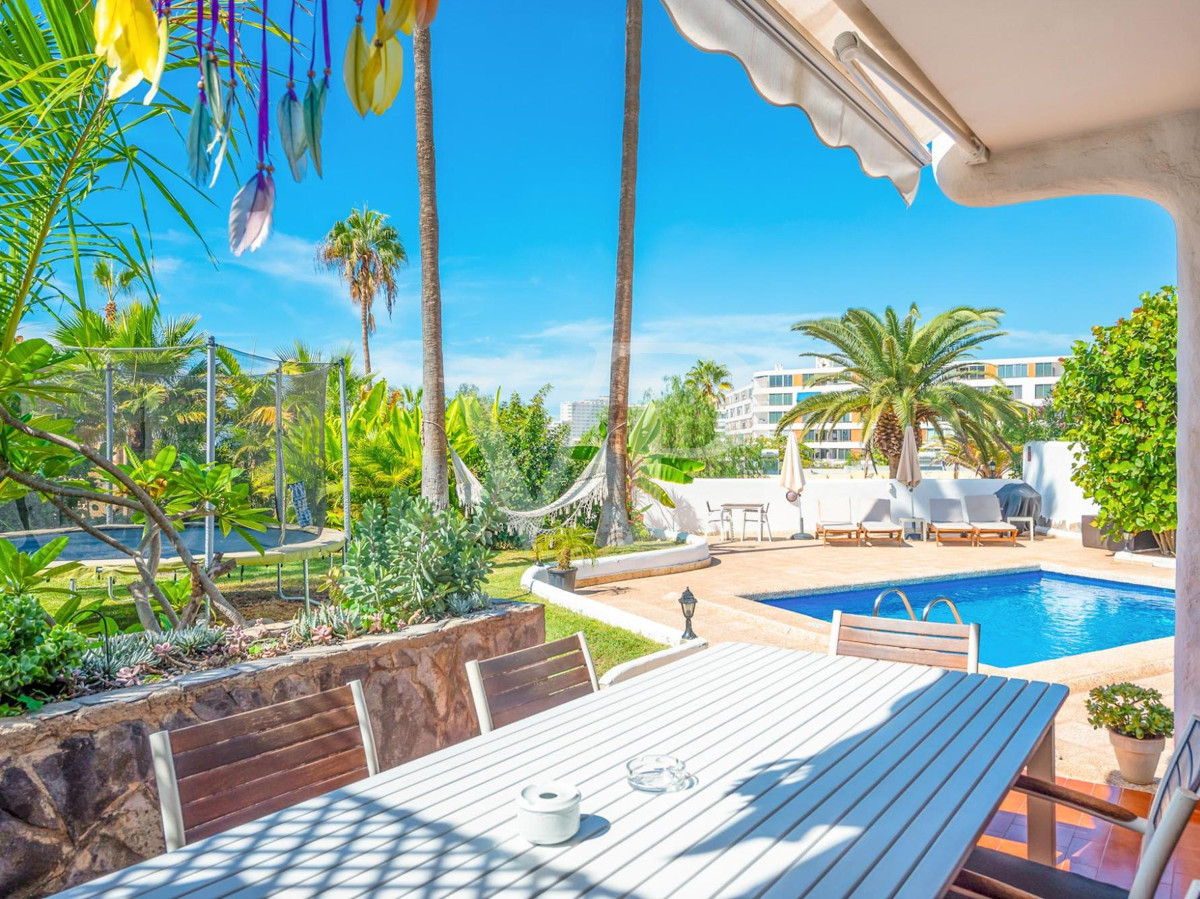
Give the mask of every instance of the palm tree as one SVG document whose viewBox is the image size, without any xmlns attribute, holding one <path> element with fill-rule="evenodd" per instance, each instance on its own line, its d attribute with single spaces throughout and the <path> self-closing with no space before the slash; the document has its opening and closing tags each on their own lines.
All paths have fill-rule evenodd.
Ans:
<svg viewBox="0 0 1200 899">
<path fill-rule="evenodd" d="M 364 367 L 366 373 L 370 375 L 369 337 L 376 329 L 373 306 L 378 294 L 382 289 L 387 312 L 391 315 L 397 296 L 396 274 L 409 260 L 396 228 L 387 224 L 387 216 L 364 206 L 362 210 L 354 209 L 346 220 L 335 223 L 317 248 L 317 263 L 329 270 L 336 271 L 344 282 L 349 285 L 352 302 L 360 308 Z"/>
<path fill-rule="evenodd" d="M 699 390 L 706 400 L 713 405 L 720 405 L 723 399 L 722 394 L 732 389 L 729 368 L 713 359 L 702 360 L 698 359 L 685 376 L 685 382 L 687 386 Z"/>
<path fill-rule="evenodd" d="M 430 32 L 427 25 L 414 30 L 413 43 L 415 113 L 422 285 L 423 376 L 422 381 L 422 493 L 437 509 L 449 506 L 449 480 L 447 456 L 446 421 L 439 260 L 439 231 L 436 190 L 432 97 Z"/>
<path fill-rule="evenodd" d="M 105 291 L 107 298 L 104 314 L 105 321 L 110 326 L 115 325 L 118 313 L 117 296 L 128 295 L 139 276 L 138 267 L 132 266 L 119 268 L 106 259 L 95 262 L 93 270 L 93 279 L 99 288 Z"/>
<path fill-rule="evenodd" d="M 596 544 L 602 546 L 633 543 L 625 499 L 628 465 L 628 413 L 634 254 L 634 235 L 640 90 L 642 27 L 642 0 L 627 0 L 626 17 L 625 79 L 616 279 L 607 433 L 606 494 L 596 534 Z"/>
<path fill-rule="evenodd" d="M 983 344 L 1004 334 L 997 329 L 1003 310 L 961 306 L 943 312 L 921 326 L 915 304 L 902 319 L 892 307 L 887 307 L 882 318 L 869 310 L 853 307 L 841 317 L 799 322 L 791 329 L 832 344 L 834 352 L 813 354 L 842 368 L 816 377 L 808 385 L 850 381 L 850 390 L 816 393 L 799 402 L 780 418 L 776 433 L 783 433 L 799 420 L 819 430 L 855 414 L 862 422 L 864 445 L 873 446 L 887 457 L 893 477 L 898 466 L 905 426 L 913 425 L 920 445 L 922 426 L 932 427 L 941 437 L 949 430 L 977 446 L 1003 444 L 1000 428 L 1019 419 L 1021 406 L 1008 393 L 989 389 L 997 380 L 973 385 L 963 378 L 983 379 L 982 367 L 973 362 L 973 353 Z"/>
</svg>

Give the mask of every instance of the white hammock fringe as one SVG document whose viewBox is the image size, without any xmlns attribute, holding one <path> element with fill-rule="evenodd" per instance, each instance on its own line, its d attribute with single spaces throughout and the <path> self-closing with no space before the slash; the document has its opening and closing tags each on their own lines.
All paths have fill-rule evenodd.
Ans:
<svg viewBox="0 0 1200 899">
<path fill-rule="evenodd" d="M 564 524 L 573 525 L 583 512 L 601 506 L 606 495 L 606 447 L 602 446 L 580 475 L 561 496 L 550 503 L 535 509 L 521 510 L 497 507 L 512 529 L 530 542 L 546 530 L 542 525 L 547 517 L 565 511 Z M 486 497 L 486 491 L 482 483 L 470 470 L 454 450 L 450 448 L 451 461 L 456 475 L 456 493 L 462 508 L 474 508 L 482 504 Z"/>
</svg>

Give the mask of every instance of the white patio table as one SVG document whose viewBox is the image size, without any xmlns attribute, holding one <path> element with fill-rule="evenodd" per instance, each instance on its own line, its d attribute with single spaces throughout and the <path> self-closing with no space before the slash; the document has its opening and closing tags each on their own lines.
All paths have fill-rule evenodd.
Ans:
<svg viewBox="0 0 1200 899">
<path fill-rule="evenodd" d="M 382 773 L 376 777 L 68 891 L 73 897 L 358 896 L 758 896 L 940 897 L 1020 771 L 1053 777 L 1053 720 L 1068 691 L 1062 686 L 852 658 L 840 658 L 755 645 L 725 644 L 614 687 Z M 514 798 L 520 785 L 545 778 L 568 780 L 581 788 L 584 815 L 580 833 L 566 845 L 535 848 L 516 834 Z M 625 762 L 632 756 L 661 751 L 684 758 L 696 782 L 686 790 L 658 795 L 634 791 L 625 781 Z M 1054 816 L 1049 803 L 1030 801 L 1030 838 L 1044 860 L 1053 853 Z"/>
</svg>

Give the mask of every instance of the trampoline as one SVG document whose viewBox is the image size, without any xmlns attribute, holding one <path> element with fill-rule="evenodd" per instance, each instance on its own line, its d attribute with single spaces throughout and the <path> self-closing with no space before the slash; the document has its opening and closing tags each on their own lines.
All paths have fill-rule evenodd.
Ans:
<svg viewBox="0 0 1200 899">
<path fill-rule="evenodd" d="M 254 533 L 265 551 L 261 554 L 234 530 L 223 536 L 219 530 L 215 531 L 213 551 L 244 566 L 278 565 L 330 555 L 340 551 L 346 542 L 343 531 L 325 527 L 320 533 L 298 528 L 282 529 L 274 524 L 263 533 Z M 31 554 L 60 536 L 68 536 L 67 546 L 57 558 L 57 562 L 78 562 L 84 567 L 101 572 L 137 572 L 133 561 L 91 535 L 78 529 L 63 528 L 11 533 L 5 535 L 20 551 Z M 135 525 L 104 525 L 97 528 L 122 544 L 131 547 L 137 546 L 142 536 L 142 527 Z M 203 559 L 205 552 L 205 529 L 201 523 L 183 528 L 180 534 L 194 558 Z M 160 571 L 181 568 L 181 560 L 165 539 Z"/>
</svg>

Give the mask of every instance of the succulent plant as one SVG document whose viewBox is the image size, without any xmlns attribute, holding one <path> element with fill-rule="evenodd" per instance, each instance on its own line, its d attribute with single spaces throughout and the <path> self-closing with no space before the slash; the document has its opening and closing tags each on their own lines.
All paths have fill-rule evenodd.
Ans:
<svg viewBox="0 0 1200 899">
<path fill-rule="evenodd" d="M 356 610 L 336 604 L 326 604 L 317 606 L 310 611 L 298 615 L 289 634 L 290 638 L 303 643 L 329 643 L 335 639 L 340 640 L 350 639 L 368 632 L 370 625 Z"/>
</svg>

